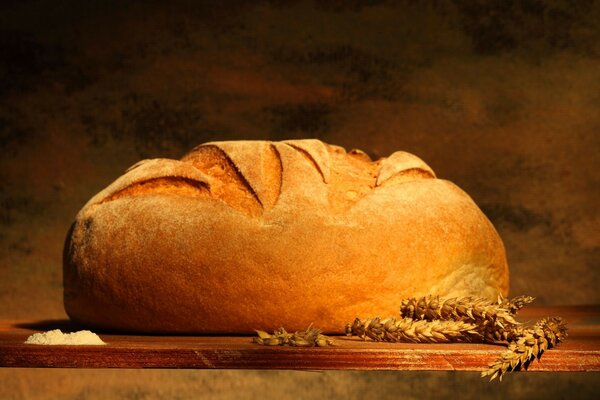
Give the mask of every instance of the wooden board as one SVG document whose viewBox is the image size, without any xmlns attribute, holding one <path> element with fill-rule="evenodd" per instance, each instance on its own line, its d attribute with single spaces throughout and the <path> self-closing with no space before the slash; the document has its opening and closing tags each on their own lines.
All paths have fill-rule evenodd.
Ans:
<svg viewBox="0 0 600 400">
<path fill-rule="evenodd" d="M 158 336 L 100 334 L 107 346 L 48 346 L 23 344 L 27 337 L 36 332 L 60 328 L 64 331 L 77 329 L 67 321 L 0 321 L 0 367 L 119 368 L 184 368 L 207 369 L 223 368 L 236 369 L 296 369 L 317 370 L 328 369 L 351 370 L 483 370 L 505 350 L 505 346 L 486 344 L 435 344 L 379 343 L 344 337 L 336 337 L 338 346 L 322 348 L 264 347 L 252 343 L 250 336 Z M 544 354 L 540 362 L 532 362 L 529 371 L 600 371 L 600 306 L 568 307 L 530 308 L 523 310 L 519 316 L 522 321 L 535 320 L 548 315 L 562 316 L 569 325 L 569 337 L 566 342 Z"/>
</svg>

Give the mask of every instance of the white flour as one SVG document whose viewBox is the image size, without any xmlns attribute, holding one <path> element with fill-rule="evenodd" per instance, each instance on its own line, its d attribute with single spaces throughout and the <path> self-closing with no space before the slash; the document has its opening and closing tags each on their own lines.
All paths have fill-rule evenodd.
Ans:
<svg viewBox="0 0 600 400">
<path fill-rule="evenodd" d="M 25 342 L 26 344 L 45 345 L 105 345 L 106 343 L 102 341 L 98 335 L 88 330 L 84 330 L 71 333 L 63 333 L 60 329 L 50 331 L 41 333 L 36 333 L 28 337 L 28 338 Z"/>
</svg>

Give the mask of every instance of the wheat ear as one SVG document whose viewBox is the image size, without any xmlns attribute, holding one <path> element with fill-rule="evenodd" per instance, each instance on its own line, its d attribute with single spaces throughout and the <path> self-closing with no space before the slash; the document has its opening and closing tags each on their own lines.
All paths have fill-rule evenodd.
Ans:
<svg viewBox="0 0 600 400">
<path fill-rule="evenodd" d="M 349 336 L 357 336 L 365 340 L 369 338 L 375 341 L 398 342 L 431 343 L 460 342 L 468 342 L 476 340 L 481 340 L 481 336 L 476 330 L 476 325 L 462 321 L 445 321 L 437 320 L 433 321 L 419 320 L 414 320 L 410 318 L 397 319 L 393 318 L 389 318 L 382 320 L 378 317 L 364 320 L 356 318 L 353 323 L 346 325 L 346 334 Z"/>
<path fill-rule="evenodd" d="M 519 328 L 514 330 L 511 334 L 511 342 L 509 343 L 508 350 L 501 355 L 487 370 L 481 373 L 482 377 L 490 376 L 490 381 L 498 377 L 501 382 L 503 375 L 507 372 L 523 369 L 527 369 L 530 362 L 537 358 L 538 360 L 546 350 L 554 347 L 561 342 L 567 337 L 567 329 L 560 317 L 549 317 L 538 321 L 532 328 Z"/>
<path fill-rule="evenodd" d="M 329 337 L 322 334 L 320 330 L 312 327 L 312 324 L 304 331 L 289 333 L 282 327 L 277 330 L 272 334 L 260 330 L 256 330 L 257 336 L 253 338 L 254 343 L 271 346 L 286 345 L 298 347 L 322 347 L 335 345 L 334 341 Z"/>
</svg>

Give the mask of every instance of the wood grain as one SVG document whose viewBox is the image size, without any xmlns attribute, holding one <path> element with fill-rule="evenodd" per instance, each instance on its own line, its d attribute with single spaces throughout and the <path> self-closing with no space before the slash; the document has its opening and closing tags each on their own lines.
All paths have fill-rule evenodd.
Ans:
<svg viewBox="0 0 600 400">
<path fill-rule="evenodd" d="M 422 344 L 365 342 L 355 338 L 337 337 L 338 346 L 325 348 L 264 347 L 252 343 L 250 336 L 152 336 L 100 333 L 101 338 L 109 344 L 105 346 L 44 346 L 23 344 L 27 337 L 35 332 L 57 329 L 68 331 L 81 329 L 65 320 L 59 321 L 0 321 L 0 367 L 114 368 L 269 369 L 294 369 L 317 370 L 327 369 L 350 370 L 459 370 L 466 371 L 483 370 L 505 350 L 505 346 L 486 344 Z M 600 371 L 600 306 L 561 307 L 531 308 L 523 310 L 519 316 L 522 321 L 535 320 L 548 315 L 562 316 L 569 325 L 569 339 L 557 348 L 545 353 L 540 362 L 531 363 L 530 371 Z"/>
</svg>

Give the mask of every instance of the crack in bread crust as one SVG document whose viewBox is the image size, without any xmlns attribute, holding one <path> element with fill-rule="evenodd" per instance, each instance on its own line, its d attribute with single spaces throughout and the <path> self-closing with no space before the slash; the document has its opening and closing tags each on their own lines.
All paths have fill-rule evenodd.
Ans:
<svg viewBox="0 0 600 400">
<path fill-rule="evenodd" d="M 211 178 L 211 192 L 213 196 L 225 202 L 231 206 L 252 216 L 257 216 L 263 213 L 263 205 L 258 195 L 233 161 L 225 151 L 214 144 L 207 144 L 198 147 L 193 151 L 182 158 L 182 161 L 190 163 L 196 168 Z"/>
<path fill-rule="evenodd" d="M 270 208 L 274 207 L 277 203 L 281 194 L 282 183 L 283 175 L 283 166 L 281 158 L 281 155 L 273 143 L 269 143 L 269 151 L 271 155 L 271 163 L 275 163 L 276 167 L 272 169 L 273 173 L 270 180 L 276 182 L 276 189 L 269 192 L 270 193 L 268 201 L 264 201 L 269 205 Z M 273 184 L 269 185 L 269 182 L 267 182 L 267 186 L 273 188 Z"/>
<path fill-rule="evenodd" d="M 309 141 L 296 140 L 294 141 L 284 141 L 284 143 L 297 151 L 309 161 L 319 173 L 322 177 L 324 183 L 330 183 L 330 159 L 328 150 L 322 142 L 318 142 L 318 146 L 322 148 L 315 148 L 314 142 L 308 143 Z"/>
<path fill-rule="evenodd" d="M 153 178 L 151 179 L 137 182 L 118 191 L 104 199 L 98 204 L 100 204 L 126 197 L 133 197 L 145 195 L 154 195 L 158 194 L 167 195 L 174 195 L 192 197 L 208 197 L 210 190 L 207 183 L 197 181 L 193 179 L 182 177 L 172 176 L 170 177 Z"/>
</svg>

